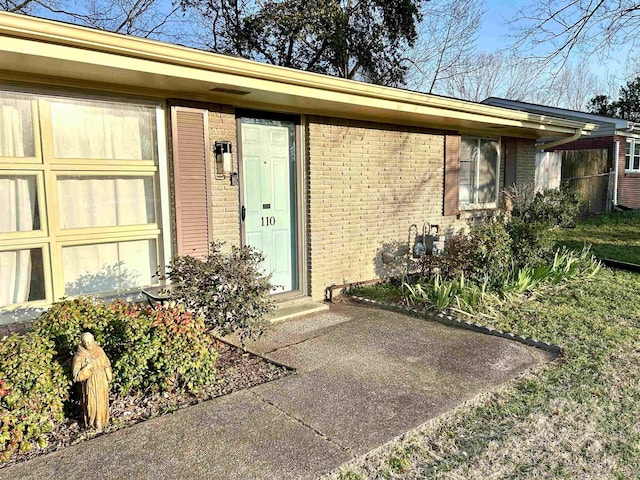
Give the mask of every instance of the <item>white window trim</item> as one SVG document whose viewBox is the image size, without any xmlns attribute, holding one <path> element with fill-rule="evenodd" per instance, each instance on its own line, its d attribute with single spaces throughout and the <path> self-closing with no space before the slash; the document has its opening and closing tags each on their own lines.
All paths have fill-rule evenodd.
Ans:
<svg viewBox="0 0 640 480">
<path fill-rule="evenodd" d="M 625 170 L 624 168 L 625 173 L 640 173 L 640 161 L 639 164 L 639 169 L 633 169 L 634 161 L 635 146 L 640 143 L 640 139 L 632 139 L 628 138 L 625 143 L 630 145 L 629 164 L 630 168 L 626 168 L 627 155 L 625 150 Z"/>
<path fill-rule="evenodd" d="M 476 140 L 479 142 L 482 140 L 495 141 L 497 142 L 497 156 L 496 179 L 496 196 L 494 202 L 478 203 L 477 198 L 478 193 L 477 188 L 474 194 L 476 201 L 471 203 L 467 202 L 459 202 L 459 210 L 463 211 L 482 210 L 496 209 L 498 205 L 501 167 L 501 139 L 493 137 L 482 137 L 466 135 L 462 135 L 461 137 Z M 480 170 L 480 160 L 476 164 L 476 181 L 479 176 Z"/>
</svg>

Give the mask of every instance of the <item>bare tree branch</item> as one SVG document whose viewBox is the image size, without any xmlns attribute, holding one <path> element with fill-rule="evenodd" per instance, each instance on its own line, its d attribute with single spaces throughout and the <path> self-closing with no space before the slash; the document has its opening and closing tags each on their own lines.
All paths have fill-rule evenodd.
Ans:
<svg viewBox="0 0 640 480">
<path fill-rule="evenodd" d="M 419 36 L 415 46 L 407 54 L 407 60 L 412 66 L 409 71 L 407 86 L 412 89 L 430 93 L 436 90 L 439 83 L 448 78 L 457 67 L 461 58 L 475 50 L 475 43 L 480 26 L 484 7 L 484 0 L 444 0 L 436 2 L 430 2 L 423 7 L 423 20 L 418 29 Z"/>
<path fill-rule="evenodd" d="M 511 24 L 515 32 L 513 48 L 557 67 L 563 67 L 574 52 L 584 56 L 594 55 L 602 59 L 608 57 L 612 51 L 622 48 L 625 52 L 633 52 L 638 45 L 640 34 L 640 3 L 636 0 L 573 0 L 569 2 L 561 0 L 535 0 L 522 8 Z"/>
<path fill-rule="evenodd" d="M 180 41 L 185 39 L 186 25 L 185 16 L 178 1 L 156 0 L 25 0 L 20 2 L 13 0 L 0 0 L 0 10 L 37 16 L 70 22 L 88 27 L 147 38 L 154 38 L 172 41 Z"/>
</svg>

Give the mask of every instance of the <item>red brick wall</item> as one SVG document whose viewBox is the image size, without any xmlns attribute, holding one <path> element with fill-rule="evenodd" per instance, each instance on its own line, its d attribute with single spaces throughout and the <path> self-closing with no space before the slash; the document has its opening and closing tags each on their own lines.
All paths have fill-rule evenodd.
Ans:
<svg viewBox="0 0 640 480">
<path fill-rule="evenodd" d="M 626 137 L 616 137 L 614 138 L 620 142 L 620 148 L 618 162 L 618 203 L 625 206 L 633 208 L 640 208 L 640 173 L 625 173 L 625 165 Z"/>
</svg>

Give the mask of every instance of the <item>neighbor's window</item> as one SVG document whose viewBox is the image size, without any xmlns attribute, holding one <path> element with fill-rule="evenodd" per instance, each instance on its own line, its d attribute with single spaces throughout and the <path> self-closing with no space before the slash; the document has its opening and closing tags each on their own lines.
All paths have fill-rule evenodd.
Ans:
<svg viewBox="0 0 640 480">
<path fill-rule="evenodd" d="M 625 161 L 625 171 L 634 172 L 640 172 L 640 140 L 628 139 L 626 144 Z"/>
<path fill-rule="evenodd" d="M 497 202 L 499 171 L 499 140 L 473 137 L 462 137 L 460 149 L 459 199 L 461 209 L 484 208 L 494 208 Z"/>
</svg>

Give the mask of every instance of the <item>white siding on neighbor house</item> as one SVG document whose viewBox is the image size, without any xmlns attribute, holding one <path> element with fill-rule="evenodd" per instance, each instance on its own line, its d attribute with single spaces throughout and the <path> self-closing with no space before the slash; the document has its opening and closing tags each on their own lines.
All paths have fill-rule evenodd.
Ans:
<svg viewBox="0 0 640 480">
<path fill-rule="evenodd" d="M 555 152 L 537 152 L 536 159 L 535 184 L 537 190 L 550 189 L 559 189 L 561 182 L 562 156 L 562 152 L 559 151 Z"/>
</svg>

